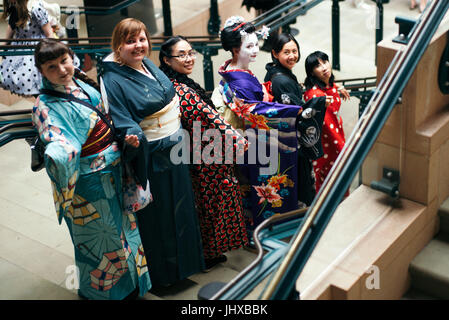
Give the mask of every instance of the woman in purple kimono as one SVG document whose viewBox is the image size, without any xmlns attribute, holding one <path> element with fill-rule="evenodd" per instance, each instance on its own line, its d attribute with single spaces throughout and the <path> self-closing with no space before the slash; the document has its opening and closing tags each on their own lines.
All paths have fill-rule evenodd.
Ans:
<svg viewBox="0 0 449 320">
<path fill-rule="evenodd" d="M 287 105 L 269 101 L 269 96 L 254 74 L 249 69 L 249 64 L 255 61 L 259 50 L 257 34 L 254 25 L 237 16 L 232 16 L 226 22 L 220 36 L 223 48 L 232 53 L 232 58 L 224 63 L 219 69 L 219 73 L 222 77 L 220 84 L 214 91 L 212 98 L 217 110 L 235 127 L 239 129 L 246 129 L 245 134 L 251 144 L 244 160 L 244 164 L 239 167 L 243 204 L 248 221 L 248 229 L 253 229 L 265 219 L 273 215 L 287 212 L 298 208 L 297 181 L 297 154 L 298 144 L 297 123 L 301 116 L 313 119 L 313 105 L 325 102 L 325 97 L 312 100 L 305 106 Z M 263 27 L 261 34 L 267 34 L 268 30 Z M 301 112 L 309 108 L 308 112 Z"/>
</svg>

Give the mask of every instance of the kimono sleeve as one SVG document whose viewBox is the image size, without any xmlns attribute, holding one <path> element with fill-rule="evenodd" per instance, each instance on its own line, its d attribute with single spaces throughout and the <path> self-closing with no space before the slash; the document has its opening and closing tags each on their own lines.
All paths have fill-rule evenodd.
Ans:
<svg viewBox="0 0 449 320">
<path fill-rule="evenodd" d="M 281 76 L 273 77 L 272 82 L 272 90 L 275 101 L 285 104 L 299 105 L 303 105 L 302 97 L 297 95 L 297 84 L 291 81 L 285 80 L 285 77 L 280 75 Z"/>
<path fill-rule="evenodd" d="M 45 146 L 45 151 L 44 158 L 46 169 L 52 183 L 54 194 L 54 201 L 58 217 L 59 224 L 71 205 L 75 190 L 75 186 L 79 176 L 80 158 L 81 147 L 86 138 L 76 139 L 67 137 L 72 133 L 77 131 L 72 129 L 70 119 L 63 119 L 60 114 L 52 111 L 43 103 L 38 99 L 37 104 L 33 109 L 32 120 L 34 125 L 38 131 L 41 140 Z"/>
<path fill-rule="evenodd" d="M 134 119 L 128 107 L 128 101 L 127 96 L 130 95 L 125 93 L 124 88 L 118 83 L 116 79 L 113 79 L 111 74 L 106 74 L 104 78 L 101 78 L 101 92 L 103 101 L 107 102 L 106 106 L 112 119 L 116 134 L 116 138 L 121 146 L 122 156 L 122 161 L 130 163 L 134 171 L 137 179 L 142 186 L 146 186 L 147 178 L 148 174 L 147 169 L 147 164 L 150 158 L 147 140 L 142 130 L 139 125 Z M 124 141 L 125 135 L 136 135 L 140 142 L 137 148 L 127 145 Z"/>
<path fill-rule="evenodd" d="M 109 109 L 116 131 L 117 137 L 122 143 L 126 135 L 137 135 L 141 139 L 143 132 L 139 125 L 134 119 L 127 105 L 127 95 L 124 88 L 114 79 L 107 77 L 103 78 L 104 86 L 101 94 L 107 101 Z"/>
<path fill-rule="evenodd" d="M 307 90 L 304 94 L 304 101 L 306 101 L 306 102 L 313 98 L 322 96 L 326 96 L 326 95 L 322 90 L 315 88 L 317 87 L 312 87 L 314 88 Z"/>
<path fill-rule="evenodd" d="M 222 138 L 222 150 L 227 164 L 231 158 L 233 163 L 235 160 L 235 156 L 242 156 L 248 144 L 248 142 L 239 131 L 234 128 L 212 107 L 205 102 L 192 88 L 186 86 L 182 89 L 187 93 L 181 97 L 181 100 L 188 98 L 189 93 L 192 97 L 186 101 L 191 104 L 193 103 L 197 105 L 195 109 L 199 111 L 199 116 L 203 126 L 207 129 L 212 129 L 219 130 Z M 229 140 L 233 142 L 228 144 Z"/>
</svg>

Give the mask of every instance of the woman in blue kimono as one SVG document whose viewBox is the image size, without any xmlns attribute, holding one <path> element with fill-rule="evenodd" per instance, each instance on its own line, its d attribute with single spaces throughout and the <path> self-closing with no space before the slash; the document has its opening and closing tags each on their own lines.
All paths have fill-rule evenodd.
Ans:
<svg viewBox="0 0 449 320">
<path fill-rule="evenodd" d="M 201 239 L 197 214 L 195 210 L 193 190 L 188 165 L 183 163 L 175 164 L 170 157 L 172 149 L 184 136 L 180 121 L 179 99 L 171 82 L 163 72 L 147 58 L 151 49 L 149 33 L 141 21 L 131 18 L 127 18 L 118 23 L 112 34 L 112 53 L 104 59 L 104 85 L 112 117 L 119 139 L 125 144 L 123 157 L 133 168 L 139 181 L 144 184 L 147 178 L 152 186 L 153 202 L 137 213 L 138 222 L 153 285 L 166 286 L 185 278 L 204 269 Z"/>
<path fill-rule="evenodd" d="M 223 48 L 232 53 L 232 58 L 219 67 L 219 73 L 222 77 L 219 87 L 214 90 L 213 101 L 217 108 L 234 127 L 248 130 L 253 128 L 258 140 L 257 144 L 248 134 L 248 139 L 252 143 L 248 151 L 249 156 L 244 165 L 240 166 L 240 179 L 244 207 L 249 220 L 249 229 L 254 229 L 260 222 L 276 213 L 284 213 L 298 208 L 297 182 L 297 151 L 298 147 L 297 130 L 298 117 L 310 117 L 311 113 L 302 111 L 311 107 L 316 104 L 325 104 L 325 98 L 312 100 L 306 105 L 288 105 L 270 101 L 269 95 L 253 73 L 249 69 L 249 64 L 255 61 L 259 50 L 258 39 L 254 25 L 237 16 L 232 16 L 226 22 L 220 36 Z M 262 156 L 270 148 L 269 160 L 268 164 L 261 164 Z M 257 152 L 257 163 L 250 163 L 250 156 Z M 269 174 L 262 173 L 261 168 L 270 167 Z M 260 130 L 266 130 L 266 138 Z M 262 32 L 266 34 L 267 30 L 263 27 Z"/>
<path fill-rule="evenodd" d="M 45 146 L 45 161 L 46 169 L 51 181 L 55 205 L 59 223 L 66 221 L 75 249 L 75 260 L 79 275 L 79 296 L 91 299 L 122 299 L 137 294 L 137 289 L 142 297 L 151 288 L 151 284 L 139 232 L 134 214 L 124 214 L 122 208 L 121 175 L 121 154 L 109 128 L 95 111 L 79 103 L 47 94 L 40 94 L 33 109 L 32 120 Z M 87 83 L 92 81 L 73 68 L 73 53 L 66 45 L 53 39 L 44 39 L 36 46 L 35 57 L 36 66 L 43 76 L 42 88 L 64 93 L 68 93 L 96 107 L 100 112 L 107 113 L 103 105 L 99 91 Z"/>
</svg>

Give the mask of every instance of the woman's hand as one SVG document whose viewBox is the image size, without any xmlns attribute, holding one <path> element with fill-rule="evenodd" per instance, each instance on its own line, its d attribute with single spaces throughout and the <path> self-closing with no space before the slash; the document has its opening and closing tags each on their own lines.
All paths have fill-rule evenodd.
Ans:
<svg viewBox="0 0 449 320">
<path fill-rule="evenodd" d="M 139 140 L 137 136 L 138 135 L 126 135 L 124 141 L 129 145 L 130 145 L 135 148 L 138 148 L 140 144 Z"/>
<path fill-rule="evenodd" d="M 350 99 L 350 95 L 348 91 L 343 87 L 339 89 L 339 93 L 342 99 L 345 101 Z"/>
<path fill-rule="evenodd" d="M 326 100 L 325 105 L 326 109 L 333 101 L 333 97 L 331 96 L 326 96 Z"/>
<path fill-rule="evenodd" d="M 350 99 L 350 95 L 348 91 L 347 91 L 343 85 L 336 84 L 337 88 L 337 89 L 341 98 L 345 101 Z"/>
<path fill-rule="evenodd" d="M 47 38 L 55 38 L 55 35 L 52 28 L 50 23 L 47 23 L 41 27 L 44 34 Z"/>
</svg>

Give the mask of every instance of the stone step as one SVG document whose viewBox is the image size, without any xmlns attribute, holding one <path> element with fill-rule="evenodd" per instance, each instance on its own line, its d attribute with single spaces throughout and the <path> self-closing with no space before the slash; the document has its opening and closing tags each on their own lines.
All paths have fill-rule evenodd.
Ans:
<svg viewBox="0 0 449 320">
<path fill-rule="evenodd" d="M 4 259 L 0 258 L 0 276 L 2 287 L 6 290 L 0 290 L 0 299 L 3 300 L 79 300 L 78 294 L 74 291 L 66 289 L 27 270 L 18 265 Z"/>
<path fill-rule="evenodd" d="M 439 299 L 435 297 L 421 291 L 421 290 L 411 287 L 401 299 L 402 300 L 437 300 Z"/>
<path fill-rule="evenodd" d="M 409 268 L 411 279 L 412 287 L 417 289 L 426 294 L 442 299 L 449 299 L 449 243 L 445 241 L 435 238 L 415 257 L 411 263 Z"/>
</svg>

